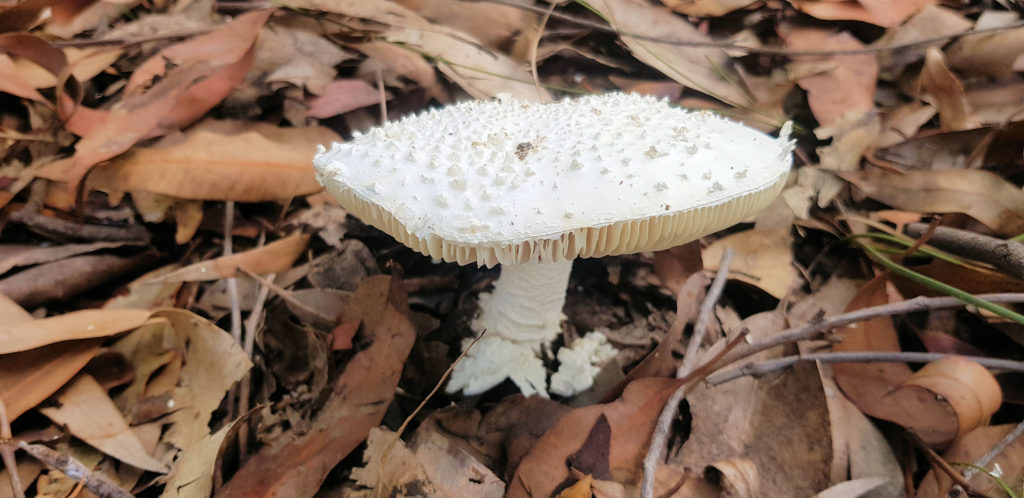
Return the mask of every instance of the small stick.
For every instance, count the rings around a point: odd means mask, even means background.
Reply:
[[[937,470],[946,474],[959,486],[968,491],[971,496],[985,496],[973,488],[962,475],[947,462],[930,447],[921,440],[920,437],[911,431],[907,431],[910,439],[915,446],[924,453],[925,456]]]
[[[29,444],[20,440],[19,447],[30,455],[53,469],[60,471],[76,482],[82,482],[87,489],[101,498],[132,498],[132,494],[122,489],[108,477],[101,473],[93,471],[73,457],[53,450],[46,446],[37,444]]]
[[[974,463],[974,467],[970,467],[964,470],[964,478],[968,481],[976,475],[982,468],[986,468],[993,459],[1005,450],[1011,444],[1024,433],[1024,420],[1017,425],[987,452]]]
[[[738,347],[725,358],[722,365],[729,364],[770,348],[786,344],[817,338],[825,331],[857,322],[883,316],[889,316],[927,310],[963,307],[964,303],[956,297],[930,297],[920,296],[905,301],[859,309],[824,319],[814,320],[786,330],[770,338]],[[1024,293],[998,293],[978,295],[977,297],[994,303],[1024,303]]]
[[[239,267],[235,270],[244,274],[255,280],[272,291],[277,295],[297,309],[314,316],[327,322],[333,321],[335,317],[330,317],[321,313],[317,310],[296,299],[292,293],[285,289],[275,284],[271,281],[256,274],[242,267]]]
[[[226,280],[226,287],[230,302],[231,334],[237,344],[242,345],[242,322],[237,281],[236,277],[231,277]],[[223,256],[230,256],[233,251],[233,233],[234,201],[225,201]],[[227,419],[231,421],[234,417],[238,393],[236,389],[232,389],[229,393],[229,399],[227,405]]]
[[[684,382],[667,400],[658,418],[648,451],[643,460],[643,474],[641,486],[641,498],[654,498],[654,484],[657,467],[662,454],[667,444],[669,434],[671,430],[671,421],[676,416],[679,404],[688,393],[690,388],[709,374],[732,349],[748,336],[749,330],[743,329],[733,338],[728,340],[726,347],[699,367],[679,379]]]
[[[12,442],[13,436],[2,397],[0,397],[0,453],[5,467],[8,471],[10,484],[13,492],[13,496],[17,498],[25,498],[15,457]]]
[[[926,363],[949,357],[959,356],[977,363],[987,368],[1008,371],[1024,372],[1024,362],[983,357],[939,353],[913,352],[836,352],[832,353],[816,353],[790,356],[766,361],[749,363],[741,367],[709,376],[705,381],[711,385],[718,385],[745,376],[752,376],[757,377],[787,368],[800,361],[819,361],[823,363],[866,363],[881,362]]]
[[[954,254],[991,264],[1009,275],[1019,279],[1024,279],[1024,244],[1015,241],[1005,240],[951,227],[940,226],[936,228],[927,243]],[[906,226],[906,231],[910,236],[919,237],[928,231],[928,225],[921,223],[912,223]]]
[[[255,337],[264,306],[269,293],[269,287],[261,284],[256,300],[244,325],[244,351],[251,360],[253,356]],[[246,414],[249,410],[249,398],[251,394],[251,374],[247,372],[240,383],[238,404],[240,414]],[[248,420],[244,418],[240,423],[245,424],[238,432],[238,443],[240,455],[246,455],[248,448]],[[267,280],[272,282],[277,274],[269,274]]]
[[[720,261],[718,271],[711,285],[699,311],[682,363],[678,369],[676,377],[681,378],[689,374],[696,364],[700,347],[703,342],[707,327],[716,304],[720,298],[727,280],[733,254],[732,247],[726,247],[723,251]]]

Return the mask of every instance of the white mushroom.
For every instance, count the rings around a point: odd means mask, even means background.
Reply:
[[[606,94],[539,105],[507,98],[465,102],[397,121],[318,153],[314,161],[320,180],[348,211],[423,254],[460,264],[503,265],[492,293],[480,296],[480,313],[472,327],[488,334],[458,366],[448,386],[449,392],[481,393],[509,377],[524,391],[546,395],[541,361],[524,361],[525,352],[536,356],[560,333],[565,292],[573,259],[669,248],[730,226],[769,204],[781,191],[790,170],[792,147],[788,123],[778,139],[715,115],[685,111],[654,98],[630,94]]]

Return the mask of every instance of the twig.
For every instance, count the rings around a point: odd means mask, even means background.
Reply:
[[[770,338],[738,347],[724,358],[723,364],[728,364],[773,347],[816,338],[826,331],[853,323],[878,317],[902,314],[934,309],[944,309],[964,306],[963,301],[953,297],[929,297],[921,296],[904,301],[860,309],[828,318],[810,321],[799,326],[788,329]],[[981,294],[975,297],[995,303],[1024,303],[1024,293]]]
[[[326,322],[331,322],[336,318],[324,315],[317,310],[296,299],[292,293],[269,280],[258,275],[242,267],[239,267],[235,270],[252,278],[272,291],[295,308],[318,318]]]
[[[760,362],[753,362],[731,370],[714,374],[705,379],[708,384],[716,385],[728,382],[744,376],[751,376],[758,377],[787,368],[800,361],[819,361],[823,363],[866,363],[881,362],[926,363],[954,356],[959,356],[977,363],[989,369],[1008,371],[1024,372],[1024,362],[983,357],[958,355],[941,353],[913,352],[852,352],[818,353],[791,356]]]
[[[964,470],[964,478],[969,481],[982,469],[987,467],[992,460],[1006,449],[1011,444],[1024,433],[1024,420],[1017,425],[987,452],[975,462],[973,467],[969,467]]]
[[[18,446],[30,455],[51,468],[60,471],[76,482],[81,482],[91,492],[102,498],[132,498],[132,494],[122,489],[108,477],[101,473],[93,471],[72,456],[55,451],[46,446],[37,444],[31,444],[21,441]]]
[[[669,434],[671,430],[671,422],[677,414],[679,404],[689,391],[690,387],[709,374],[730,351],[741,341],[746,338],[749,331],[745,329],[739,332],[735,337],[729,340],[725,348],[705,363],[679,379],[683,383],[667,400],[660,414],[652,436],[650,445],[643,461],[643,476],[641,486],[641,498],[654,498],[654,484],[657,467],[667,443]]]
[[[1024,279],[1024,244],[1013,241],[1005,240],[951,227],[940,226],[935,228],[934,232],[929,240],[929,244],[954,254],[991,264],[1009,275],[1019,279]],[[910,236],[919,237],[927,231],[928,225],[923,223],[912,223],[906,226],[906,231]]]
[[[925,456],[936,469],[935,470],[940,471],[948,475],[957,485],[966,490],[973,496],[984,496],[983,494],[974,489],[966,479],[944,459],[925,443],[912,431],[907,431],[910,440]]]
[[[537,61],[539,45],[543,35],[545,27],[552,13],[557,6],[557,3],[552,2],[550,6],[545,10],[544,14],[536,28],[537,34],[530,47],[529,56],[532,76],[539,100],[544,100],[545,93],[542,88],[540,80]]]
[[[12,442],[13,436],[2,397],[0,397],[0,453],[5,467],[8,471],[10,484],[13,492],[13,496],[17,498],[25,498],[15,457]]]
[[[555,11],[552,17],[569,23],[607,33],[668,45],[701,48],[717,48],[733,51],[743,51],[749,54],[770,54],[794,56],[834,56],[868,54],[883,52],[892,52],[917,48],[970,36],[1006,31],[1024,26],[1024,20],[1003,26],[972,30],[968,30],[957,33],[926,38],[910,42],[857,49],[835,50],[792,50],[775,47],[751,47],[728,42],[707,42],[671,39],[619,30],[602,23],[581,17]],[[519,3],[514,0],[476,0],[513,7],[542,14],[545,9]]]
[[[723,251],[720,261],[718,271],[701,306],[681,365],[677,370],[676,378],[681,378],[689,374],[696,364],[699,354],[699,349],[702,343],[715,306],[720,298],[727,280],[733,254],[732,247],[726,247]]]
[[[244,325],[244,340],[243,348],[250,361],[253,356],[255,337],[266,300],[269,293],[269,287],[261,284],[256,300]],[[240,382],[238,406],[240,414],[246,414],[249,410],[249,399],[251,392],[251,376],[248,371]],[[243,456],[247,454],[248,446],[248,420],[243,418],[240,423],[244,424],[237,433],[238,437],[239,454]],[[267,280],[271,282],[276,278],[276,274],[269,274]]]
[[[228,277],[225,282],[230,304],[231,328],[230,333],[238,345],[242,345],[242,322],[237,281],[236,277]],[[224,224],[223,256],[230,256],[233,251],[233,235],[234,201],[225,201]],[[227,405],[227,419],[233,421],[238,397],[238,388],[233,388],[229,393],[229,397]]]
[[[416,415],[424,408],[427,403],[438,391],[448,378],[454,369],[485,334],[487,330],[484,330],[476,337],[472,341],[446,370],[430,392],[404,421],[396,431],[394,439],[390,442],[381,455],[380,464],[381,471],[378,477],[378,482],[375,488],[376,496],[380,497],[383,490],[382,478],[384,474],[383,470],[388,456]]]
[[[376,82],[379,94],[379,103],[378,103],[380,115],[380,121],[382,125],[388,122],[387,106],[385,85],[383,79],[382,67],[378,64],[376,72]]]

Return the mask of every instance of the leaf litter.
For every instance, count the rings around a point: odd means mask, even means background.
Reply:
[[[651,480],[656,496],[946,496],[955,481],[989,497],[1021,489],[1019,383],[1024,375],[1024,322],[1014,319],[1023,286],[1013,261],[1024,226],[1021,204],[1024,82],[1020,15],[1007,2],[951,6],[924,0],[891,4],[871,0],[764,2],[712,0],[696,2],[383,0],[252,4],[169,1],[67,3],[26,0],[0,4],[0,399],[3,403],[0,496],[22,496],[9,487],[8,455],[30,496],[72,496],[81,479],[96,494],[99,480],[141,496],[381,496],[640,496],[657,418],[680,381],[674,378],[702,303],[715,305],[699,355],[710,359],[741,333],[749,338],[725,356],[748,375],[688,392]],[[450,102],[508,94],[533,101],[620,90],[656,95],[682,106],[712,109],[770,132],[793,119],[800,139],[793,174],[780,200],[764,212],[725,232],[667,251],[576,262],[561,345],[600,327],[618,351],[589,390],[570,399],[523,398],[506,384],[479,397],[428,396],[453,360],[492,273],[431,262],[354,219],[322,193],[310,163],[317,145],[329,145],[375,125]],[[71,477],[52,461],[43,464],[8,441],[42,444],[88,470]],[[704,296],[726,247],[734,253],[724,294]],[[950,294],[972,306],[913,307]],[[822,328],[817,324],[881,308],[891,311]],[[1003,303],[978,307],[980,295]]]

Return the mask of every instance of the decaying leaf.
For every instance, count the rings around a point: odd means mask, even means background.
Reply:
[[[1001,235],[1012,236],[1024,232],[1024,192],[993,173],[981,170],[955,169],[936,171],[908,171],[902,174],[894,174],[879,170],[870,170],[854,173],[838,173],[842,178],[856,186],[868,196],[902,210],[919,212],[962,213],[973,217]]]
[[[1006,483],[1019,483],[1024,474],[1024,439],[1017,437],[985,467],[985,471],[979,472],[969,481],[974,489],[989,496],[999,496],[1003,491],[993,476],[997,476]],[[962,465],[978,461],[1014,428],[1013,424],[977,428],[957,440],[942,454],[946,461]],[[947,492],[953,484],[952,479],[944,472],[933,469],[924,477],[917,490],[917,496],[921,498],[939,498],[947,496]]]
[[[866,414],[894,422],[914,431],[922,440],[931,445],[941,446],[968,432],[987,420],[1003,400],[998,383],[987,370],[967,360],[957,359],[934,363],[915,373],[904,363],[838,363],[832,366],[836,381],[846,395]],[[887,352],[900,351],[899,341],[891,317],[880,317],[847,326],[838,331],[843,339],[833,347],[833,351],[872,351]],[[849,303],[846,310],[851,310],[888,303],[888,278],[884,274],[867,283]]]
[[[318,413],[309,432],[303,435],[292,434],[252,456],[224,487],[216,491],[216,496],[223,497],[277,496],[284,493],[302,496],[313,495],[335,464],[366,439],[371,429],[378,425],[394,395],[403,365],[415,339],[415,329],[409,319],[405,293],[399,279],[386,276],[370,277],[357,291],[343,316],[347,319],[360,319],[363,323],[363,330],[372,344],[353,358],[334,386],[331,395]],[[286,466],[279,465],[285,461],[292,463]]]
[[[105,337],[118,334],[139,327],[150,318],[151,312],[144,310],[129,309],[125,310],[82,310],[42,319],[14,323],[0,324],[0,354],[25,351],[61,341]]]
[[[67,385],[56,397],[59,406],[40,408],[41,412],[55,422],[66,427],[70,433],[99,450],[123,462],[138,468],[160,473],[167,473],[168,467],[148,454],[139,440],[132,431],[121,413],[110,399],[105,389],[92,377],[83,373]]]
[[[242,268],[256,274],[265,274],[279,272],[289,269],[293,263],[302,253],[308,244],[309,236],[302,234],[296,234],[259,247],[246,251],[187,266],[163,276],[159,280],[163,282],[201,281],[218,280],[241,275],[237,269]]]
[[[724,237],[703,250],[703,258],[709,270],[716,270],[724,247],[732,247],[734,253],[729,277],[755,286],[780,300],[788,292],[798,275],[792,264],[791,238],[788,229],[781,230],[749,230]]]
[[[817,56],[796,56],[788,68],[790,74],[808,93],[808,104],[820,125],[827,126],[848,114],[859,116],[874,109],[874,96],[878,73],[878,65],[873,54],[857,54],[853,55]],[[863,44],[848,32],[835,33],[827,29],[794,27],[783,32],[787,46],[795,50],[856,50],[864,48]]]
[[[103,339],[87,339],[74,341],[65,341],[17,353],[10,353],[0,356],[0,396],[4,403],[8,419],[12,421],[37,405],[59,389],[79,372],[98,351]]]

